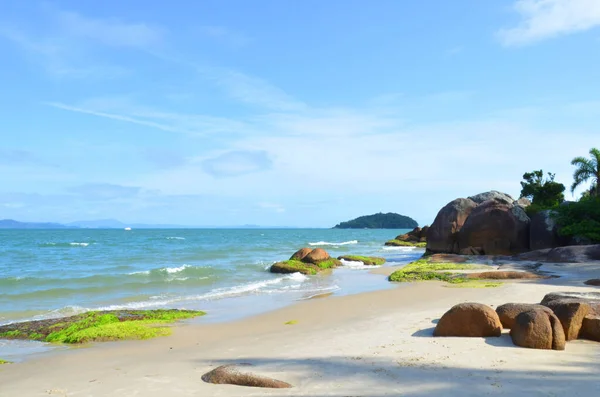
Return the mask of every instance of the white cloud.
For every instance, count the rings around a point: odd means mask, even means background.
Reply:
[[[504,45],[511,46],[526,45],[549,38],[587,30],[600,25],[600,1],[596,0],[517,0],[514,6],[515,11],[519,13],[522,19],[518,26],[498,31],[498,37]]]

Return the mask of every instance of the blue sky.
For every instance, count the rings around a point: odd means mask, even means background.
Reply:
[[[0,217],[29,221],[68,221],[109,218],[130,222],[224,225],[249,224],[327,227],[359,215],[391,211],[411,216],[422,224],[431,223],[439,208],[452,199],[494,189],[518,196],[522,174],[535,169],[556,172],[556,179],[569,187],[573,170],[569,160],[600,144],[600,0],[425,0],[414,2],[393,0],[197,1],[25,1],[0,0],[0,50],[3,56],[0,78]]]

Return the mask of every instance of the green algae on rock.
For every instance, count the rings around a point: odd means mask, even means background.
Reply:
[[[465,284],[465,286],[475,286],[476,279],[466,277],[464,274],[455,273],[449,271],[481,269],[485,268],[480,265],[456,263],[433,262],[428,258],[422,258],[418,260],[410,263],[390,275],[388,279],[393,282],[403,282],[426,281],[434,280],[446,282],[452,284]]]
[[[425,248],[427,244],[426,242],[411,242],[394,239],[388,241],[383,245],[388,246],[397,246],[410,247]]]
[[[11,364],[11,362],[9,361],[4,360],[0,359],[0,365],[5,364]]]
[[[278,262],[272,265],[270,268],[270,273],[279,273],[286,274],[299,272],[299,273],[307,275],[315,275],[325,270],[336,268],[341,265],[341,261],[330,257],[326,251],[320,248],[313,249],[309,248],[302,248],[292,255],[289,260]]]
[[[158,310],[126,310],[104,311],[93,311],[65,318],[31,321],[16,323],[0,326],[0,339],[10,339],[33,340],[57,343],[81,343],[99,341],[108,341],[138,339],[147,339],[160,336],[170,335],[172,329],[166,325],[182,319],[187,319],[204,315],[206,313],[199,311],[168,309],[160,309]]]
[[[358,262],[362,262],[364,265],[371,266],[378,266],[382,265],[386,262],[386,258],[355,255],[343,255],[345,256],[340,256],[336,259],[341,260]]]

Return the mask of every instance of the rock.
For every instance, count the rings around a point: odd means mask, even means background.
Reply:
[[[542,304],[550,308],[558,318],[560,321],[564,330],[565,336],[567,341],[578,339],[580,333],[584,317],[592,311],[590,306],[585,302],[566,299],[557,299]]]
[[[499,306],[495,309],[504,328],[510,329],[513,327],[516,317],[521,313],[533,309],[537,309],[545,311],[548,313],[553,313],[551,309],[547,307],[540,304],[511,303],[510,303],[508,303]]]
[[[468,198],[473,201],[477,204],[481,204],[486,201],[490,200],[494,200],[506,204],[512,204],[516,201],[509,195],[498,191],[492,190],[492,191],[481,193]]]
[[[591,279],[586,281],[585,280],[584,284],[589,285],[596,286],[600,286],[600,279]]]
[[[483,255],[483,249],[480,247],[474,247],[468,246],[470,247],[460,249],[460,252],[459,250],[460,255],[474,255],[478,256]]]
[[[472,273],[466,274],[467,278],[488,279],[506,280],[509,279],[544,279],[549,277],[533,273],[521,271],[489,271],[491,272]]]
[[[583,263],[596,260],[600,260],[600,244],[596,244],[594,245],[579,245],[559,247],[548,249],[537,250],[517,255],[517,259],[544,262],[567,263]]]
[[[486,305],[477,303],[462,303],[454,306],[447,312],[442,317],[437,324],[434,331],[434,336],[450,336],[473,337],[487,337],[491,336],[498,337],[501,335],[502,325],[496,312],[490,307]]]
[[[427,232],[427,251],[435,253],[459,253],[458,242],[458,234],[466,220],[473,210],[477,205],[473,200],[461,198],[458,198],[449,203],[439,211],[433,223],[429,228]]]
[[[426,241],[427,234],[430,227],[429,226],[425,226],[421,229],[420,236],[420,241]],[[424,239],[426,240],[423,240]]]
[[[522,197],[517,200],[513,202],[513,205],[518,205],[524,208],[525,208],[531,205],[531,201],[527,198],[526,197]]]
[[[407,242],[420,242],[422,233],[422,229],[420,227],[416,227],[411,231],[407,233],[402,235],[398,235],[395,239],[396,240]]]
[[[380,266],[385,263],[385,259],[377,256],[370,256],[348,255],[343,255],[336,258],[340,261],[361,262],[366,266]]]
[[[429,262],[434,263],[463,263],[467,261],[466,257],[455,254],[434,254],[432,255],[431,255],[427,258]]]
[[[531,218],[530,229],[530,249],[535,250],[558,247],[566,245],[567,241],[568,240],[558,235],[558,227],[555,221],[552,217],[553,211],[549,210],[545,210],[537,213]]]
[[[302,261],[307,255],[313,251],[313,249],[312,248],[308,248],[304,247],[306,248],[302,248],[295,253],[290,257],[290,260],[298,260]]]
[[[272,265],[269,270],[271,273],[284,274],[300,273],[306,275],[314,275],[318,273],[322,270],[317,265],[305,263],[295,260],[290,260],[286,261],[278,262]]]
[[[497,255],[519,253],[529,249],[529,226],[530,220],[521,207],[505,203],[499,200],[494,199],[482,202],[469,215],[459,233],[459,248],[476,247],[482,247],[485,255]]]
[[[559,319],[553,314],[545,310],[537,308],[535,308],[519,313],[516,317],[510,332],[513,343],[518,346],[529,348],[563,350],[565,349],[565,336]]]
[[[587,315],[583,320],[580,335],[581,338],[600,342],[600,315]]]
[[[330,259],[330,255],[324,250],[320,248],[316,248],[306,255],[302,260],[303,262],[316,264],[316,263],[324,261]]]
[[[271,388],[292,388],[292,385],[286,382],[253,374],[249,372],[242,372],[237,368],[252,366],[249,364],[232,364],[220,366],[205,374],[201,377],[204,382],[216,384],[229,384],[233,385],[254,387]]]
[[[586,292],[582,293],[576,292],[553,292],[545,295],[541,303],[543,305],[547,305],[553,301],[562,300],[581,302],[588,304],[594,314],[600,315],[600,292]]]

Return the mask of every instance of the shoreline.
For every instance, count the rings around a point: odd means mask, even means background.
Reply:
[[[549,389],[560,395],[573,394],[567,380],[576,381],[581,396],[593,395],[599,391],[597,359],[600,355],[600,344],[580,340],[567,343],[566,351],[559,352],[518,348],[513,345],[505,330],[501,338],[432,338],[431,333],[437,319],[455,303],[474,301],[495,306],[511,301],[537,304],[546,293],[564,290],[585,292],[598,291],[595,287],[573,285],[576,280],[566,277],[532,282],[508,282],[497,288],[476,289],[448,288],[439,282],[412,283],[385,290],[307,300],[251,317],[226,323],[176,325],[172,336],[144,341],[113,342],[66,350],[22,363],[0,367],[0,388],[3,396],[80,395],[114,396],[125,395],[163,396],[168,395],[254,396],[263,395],[335,396],[434,395],[438,392],[450,395],[548,395]],[[219,365],[235,362],[249,362],[256,365],[255,371],[292,383],[295,387],[284,392],[235,386],[206,384],[200,379],[201,375]],[[583,278],[590,272],[598,272],[600,265],[588,263],[569,267],[570,274],[581,267]],[[554,270],[565,271],[563,264]]]

